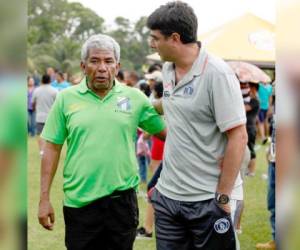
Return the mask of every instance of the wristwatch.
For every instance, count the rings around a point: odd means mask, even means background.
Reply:
[[[216,193],[215,196],[215,198],[218,204],[224,204],[224,205],[229,203],[230,199],[228,195],[219,193]]]

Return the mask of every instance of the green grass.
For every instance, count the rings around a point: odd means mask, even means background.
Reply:
[[[53,231],[44,230],[38,223],[37,216],[39,197],[40,160],[36,139],[29,138],[28,143],[28,204],[30,204],[28,208],[28,250],[60,250],[65,249],[64,244],[64,224],[62,212],[62,202],[63,198],[62,185],[62,175],[63,159],[65,154],[64,150],[61,158],[59,167],[52,186],[51,195],[51,200],[54,207],[56,218],[55,226]],[[244,192],[245,196],[245,209],[242,222],[243,233],[239,236],[241,244],[241,250],[254,250],[256,242],[264,242],[270,239],[269,213],[266,209],[266,204],[267,182],[261,178],[262,174],[267,172],[267,163],[265,159],[265,148],[261,147],[257,155],[257,171],[255,177],[246,179]],[[155,250],[155,239],[151,240],[135,240],[134,250]],[[140,218],[140,224],[142,225],[146,206],[146,202],[143,198],[139,198]]]

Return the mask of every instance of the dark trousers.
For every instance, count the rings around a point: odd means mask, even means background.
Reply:
[[[153,192],[151,199],[155,212],[155,220],[156,238],[157,250],[235,250],[236,248],[235,236],[230,215],[220,208],[214,199],[196,202],[183,202],[170,199],[164,196],[155,189]]]
[[[29,110],[28,111],[28,132],[32,137],[35,136],[36,132],[36,123],[35,119],[37,118],[35,118],[36,114],[35,116],[35,111]]]
[[[247,127],[248,141],[247,145],[250,151],[251,159],[255,159],[256,157],[255,147],[256,137],[256,128],[254,127]]]
[[[68,250],[132,250],[136,234],[136,229],[138,225],[138,210],[137,199],[135,190],[131,189],[124,191],[118,191],[107,197],[101,198],[86,206],[79,208],[73,208],[64,206],[63,210],[66,228],[66,232],[65,243]]]
[[[270,212],[270,220],[272,231],[272,236],[275,241],[275,164],[274,162],[270,162],[269,164],[268,175],[268,181],[269,179],[268,188],[268,209]]]

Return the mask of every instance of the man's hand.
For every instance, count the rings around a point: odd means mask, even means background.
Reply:
[[[49,230],[53,230],[53,226],[55,221],[54,211],[50,201],[46,200],[42,201],[40,201],[39,205],[39,209],[38,216],[39,222],[45,229]]]
[[[230,203],[226,203],[228,204],[218,204],[219,207],[227,213],[229,213],[227,214],[231,213],[231,210]]]
[[[63,145],[56,144],[46,141],[44,148],[44,153],[42,158],[41,171],[41,178],[40,199],[38,216],[39,222],[45,229],[49,230],[53,230],[54,218],[54,211],[52,206],[50,202],[50,190],[53,179],[56,172],[59,160],[60,153]]]

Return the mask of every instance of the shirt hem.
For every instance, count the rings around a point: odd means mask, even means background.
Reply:
[[[245,125],[246,123],[246,119],[239,119],[241,120],[236,120],[220,124],[217,126],[219,127],[221,132],[224,132],[234,128],[241,125]]]
[[[163,195],[170,199],[179,201],[188,202],[195,202],[207,200],[215,198],[215,192],[203,194],[201,195],[187,196],[183,194],[182,195],[178,195],[167,191],[163,189],[158,185],[156,185],[155,188]]]
[[[60,141],[49,137],[47,137],[43,135],[41,135],[41,138],[52,143],[62,145],[64,144],[64,141]]]

